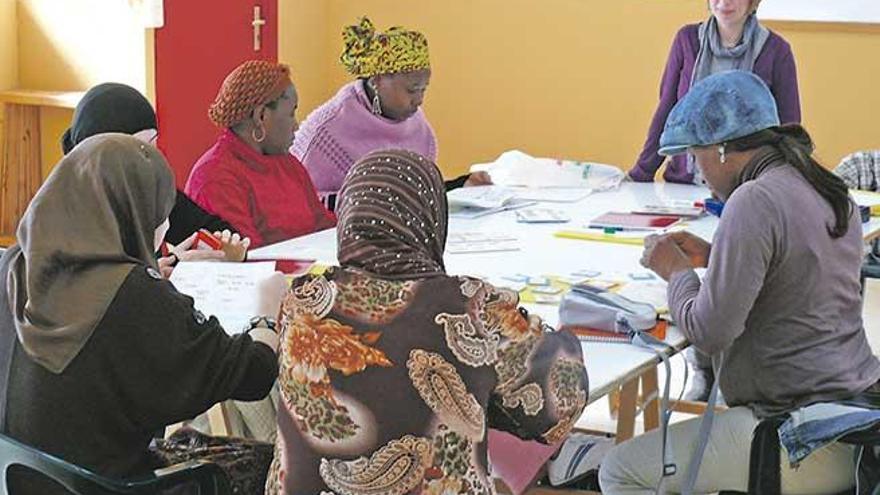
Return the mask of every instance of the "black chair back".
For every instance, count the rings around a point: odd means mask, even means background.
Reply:
[[[201,495],[224,495],[232,493],[227,477],[219,466],[205,461],[192,461],[175,465],[155,471],[153,476],[132,480],[114,480],[104,477],[28,446],[4,435],[0,436],[0,495],[9,495],[9,478],[12,470],[16,472],[29,471],[35,472],[57,482],[74,495],[108,495],[153,494],[162,490],[189,484]]]

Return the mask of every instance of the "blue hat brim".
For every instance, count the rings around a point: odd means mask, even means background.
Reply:
[[[691,145],[678,144],[676,145],[668,145],[663,147],[658,150],[658,154],[662,156],[673,156],[682,154],[686,152]]]

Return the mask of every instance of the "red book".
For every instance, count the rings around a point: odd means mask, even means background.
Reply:
[[[619,230],[659,230],[667,228],[677,223],[682,219],[678,216],[650,214],[613,212],[609,212],[592,219],[589,223],[589,228],[607,228]]]

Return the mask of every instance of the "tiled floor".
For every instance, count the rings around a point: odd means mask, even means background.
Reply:
[[[880,280],[868,279],[863,316],[870,345],[876,354],[880,355]],[[588,407],[586,413],[586,421],[579,422],[579,426],[587,427],[591,429],[611,432],[615,431],[616,423],[609,414],[608,401],[603,398]],[[684,370],[685,364],[683,355],[678,355],[671,360],[672,366],[671,397],[676,397],[683,389]],[[695,417],[691,415],[675,413],[672,418],[673,422]],[[638,417],[636,425],[636,434],[643,432],[642,417]],[[665,373],[661,365],[659,376],[659,381],[662,391]]]

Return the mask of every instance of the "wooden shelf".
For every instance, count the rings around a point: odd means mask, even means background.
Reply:
[[[85,93],[81,92],[48,91],[21,89],[14,89],[10,90],[0,91],[0,103],[9,103],[23,105],[49,107],[74,109]]]

